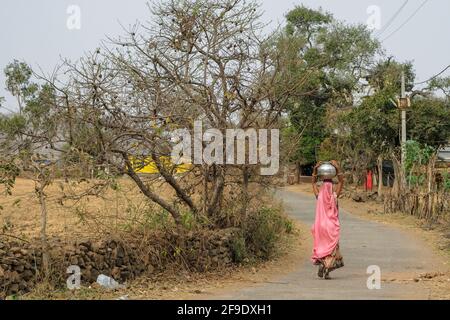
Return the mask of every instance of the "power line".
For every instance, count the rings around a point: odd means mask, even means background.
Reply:
[[[396,29],[385,38],[380,42],[382,42],[386,41],[388,39],[398,32],[401,29],[413,18],[414,18],[417,13],[425,6],[425,4],[429,2],[429,0],[425,0],[413,13],[411,16],[409,16],[407,20],[403,23]]]
[[[414,85],[418,85],[426,83],[436,78],[442,74],[448,69],[450,68],[450,65],[447,66],[441,71],[437,74],[428,79],[428,80],[416,83],[414,83]]]
[[[395,13],[383,27],[377,32],[376,37],[378,37],[387,30],[401,12],[405,7],[409,1],[410,0],[406,0]]]

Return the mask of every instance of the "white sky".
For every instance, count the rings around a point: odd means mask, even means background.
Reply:
[[[123,33],[120,23],[127,26],[137,20],[144,21],[149,18],[146,0],[30,0],[2,0],[0,8],[0,70],[0,96],[5,96],[7,100],[5,106],[11,109],[15,108],[14,101],[5,90],[3,68],[14,59],[22,60],[30,64],[35,68],[39,66],[48,72],[60,61],[60,56],[76,59],[86,51],[96,48],[102,39],[107,35],[115,36]],[[407,24],[387,40],[383,44],[388,54],[401,61],[414,60],[418,81],[426,80],[450,64],[450,0],[429,0]],[[261,0],[265,20],[272,21],[273,28],[279,23],[284,23],[284,14],[297,5],[303,4],[313,8],[321,7],[330,12],[337,18],[352,23],[366,23],[369,17],[367,7],[374,5],[380,8],[382,27],[388,21],[406,0],[271,0]],[[426,0],[410,0],[391,25],[380,37],[381,40],[401,25]],[[71,5],[78,5],[81,11],[81,28],[77,30],[69,30],[66,25],[69,15],[66,9]],[[450,75],[449,69],[444,75]]]

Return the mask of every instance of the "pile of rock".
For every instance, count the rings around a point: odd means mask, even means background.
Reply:
[[[66,286],[66,281],[70,274],[66,274],[68,266],[79,266],[81,273],[81,285],[93,284],[101,273],[106,275],[121,283],[145,273],[152,273],[155,269],[162,270],[170,264],[178,264],[186,267],[190,270],[203,271],[227,266],[233,263],[232,256],[231,242],[238,229],[226,229],[218,231],[180,233],[168,232],[151,238],[147,241],[128,241],[112,239],[98,240],[83,240],[76,243],[66,244],[57,239],[52,239],[49,243],[48,250],[50,275],[46,276],[46,281],[50,281],[57,286]],[[42,250],[38,240],[34,243],[0,242],[0,298],[7,295],[24,293],[30,291],[37,282],[41,281],[42,269]]]
[[[139,259],[135,244],[130,244],[127,250],[124,242],[113,240],[94,241],[86,240],[77,244],[72,248],[63,252],[64,256],[65,266],[74,265],[80,267],[81,273],[81,282],[87,284],[95,282],[99,274],[104,274],[112,277],[117,281],[122,282],[131,279],[147,270],[153,270],[153,266]],[[52,253],[53,258],[56,255]]]
[[[5,294],[13,294],[21,292],[26,292],[33,287],[37,277],[37,270],[39,270],[41,266],[41,255],[39,251],[36,251],[36,248],[28,244],[23,245],[16,242],[0,242],[0,298],[3,292]]]
[[[382,201],[382,198],[378,196],[378,193],[376,192],[355,192],[357,193],[353,193],[351,197],[353,201],[358,202],[366,202],[370,200],[373,201]]]
[[[231,242],[236,235],[240,232],[239,229],[231,228],[219,231],[213,231],[207,234],[200,236],[198,234],[192,233],[187,237],[183,257],[193,269],[200,272],[223,267],[230,265],[233,261],[233,253],[231,249]]]

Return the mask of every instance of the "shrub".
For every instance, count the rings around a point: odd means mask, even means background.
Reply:
[[[285,216],[283,216],[280,209],[264,207],[250,215],[244,226],[246,248],[257,258],[264,259],[270,259],[277,251],[277,246],[283,235],[292,231],[293,227],[292,222],[288,220]]]
[[[230,246],[231,246],[231,250],[233,257],[233,261],[236,263],[242,263],[248,256],[248,254],[246,246],[246,241],[244,235],[240,232],[237,236],[232,239]]]

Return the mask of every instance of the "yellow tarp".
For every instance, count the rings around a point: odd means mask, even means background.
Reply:
[[[141,158],[137,159],[135,158],[130,158],[130,161],[136,173],[156,174],[160,173],[155,163],[150,156],[146,158]],[[168,169],[168,171],[175,167],[175,173],[183,173],[188,171],[192,168],[192,164],[184,164],[176,165],[172,163],[171,158],[166,156],[163,156],[159,158],[163,166]]]

